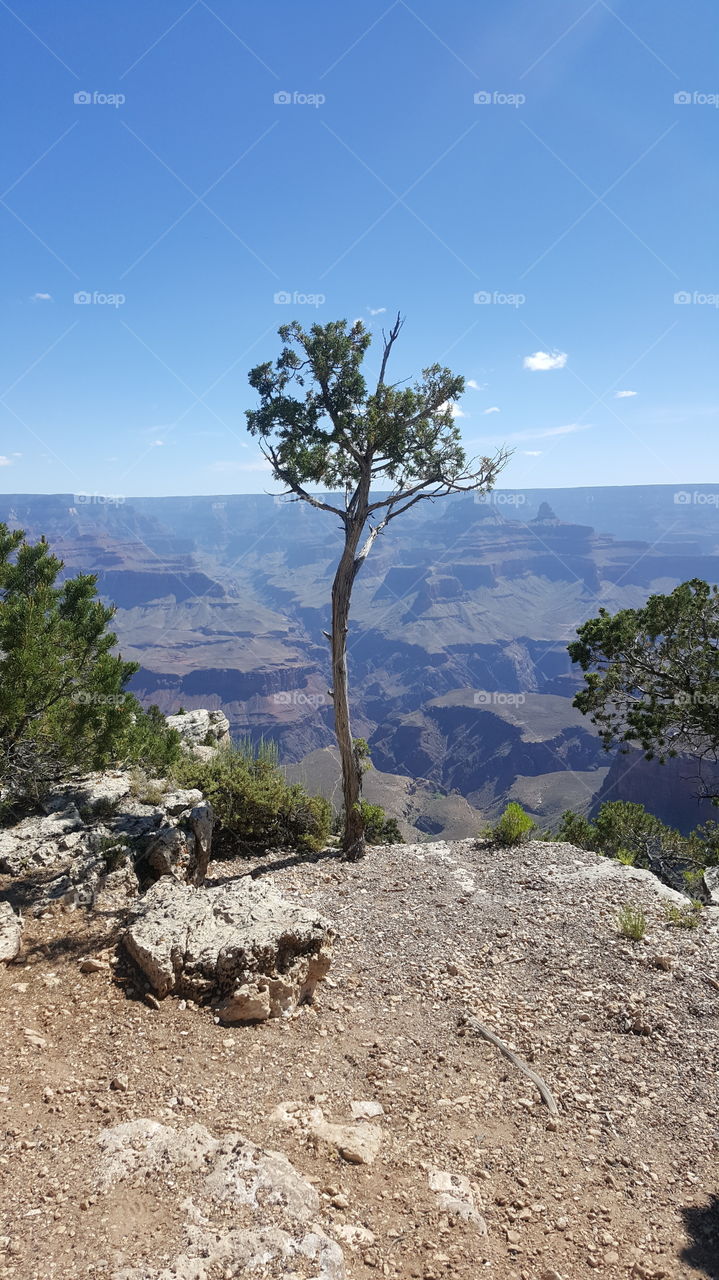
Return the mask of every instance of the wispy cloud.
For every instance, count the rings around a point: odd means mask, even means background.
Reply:
[[[633,397],[639,394],[633,390],[620,390],[615,392],[614,398],[620,399]]]
[[[386,307],[381,307],[377,308],[367,307],[367,310],[371,316],[379,315],[385,313],[387,309]]]
[[[542,456],[543,451],[539,450],[522,450],[521,452],[523,456],[531,457],[535,457]]]
[[[582,431],[590,429],[592,424],[575,423],[540,429],[530,429],[525,431],[506,434],[502,433],[502,439],[507,442],[517,442],[530,441],[548,438],[562,437]]]
[[[486,388],[486,384],[482,384],[478,383],[475,379],[467,379],[465,383],[466,388],[477,390],[483,390]]]
[[[501,412],[501,409],[497,406],[492,406],[483,410],[483,415],[487,415]]]
[[[154,439],[156,440],[152,441],[151,447],[164,447],[165,441],[158,439]]]
[[[12,465],[11,459],[8,457],[0,454],[0,466],[8,466]]]
[[[38,292],[31,296],[31,301],[48,301],[52,300],[52,295],[48,293]]]
[[[567,361],[567,353],[561,352],[548,353],[548,352],[539,351],[531,355],[524,357],[523,363],[523,367],[531,371],[547,371],[564,368]]]

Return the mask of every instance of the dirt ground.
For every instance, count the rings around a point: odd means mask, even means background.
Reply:
[[[98,1191],[98,1133],[122,1120],[147,1117],[181,1128],[198,1121],[217,1136],[233,1130],[282,1153],[321,1191],[324,1230],[355,1223],[373,1233],[375,1243],[343,1246],[349,1280],[386,1276],[430,1280],[578,1280],[597,1275],[608,1280],[719,1277],[719,927],[707,910],[695,931],[670,924],[655,888],[631,878],[589,878],[597,858],[564,845],[537,842],[504,853],[463,842],[376,849],[360,864],[273,858],[211,864],[211,883],[249,873],[269,876],[285,893],[318,906],[339,928],[334,963],[315,1000],[292,1017],[245,1028],[216,1025],[211,1008],[196,1009],[169,997],[155,1009],[104,922],[79,909],[27,920],[21,962],[0,967],[0,1179],[0,1277],[28,1280],[103,1278],[150,1257],[158,1268],[176,1254],[182,1190],[169,1184]],[[329,1121],[348,1122],[352,1100],[379,1100],[384,1144],[373,1166],[354,1165],[270,1119],[280,1101],[319,1105]],[[428,1178],[434,1168],[468,1177],[487,1232],[442,1210]],[[529,1062],[556,1096],[560,1116],[554,1121],[534,1085],[462,1020],[474,1015]],[[617,932],[617,911],[628,902],[644,907],[649,927],[643,942],[628,942]],[[107,969],[83,974],[79,961],[89,955],[109,960]]]

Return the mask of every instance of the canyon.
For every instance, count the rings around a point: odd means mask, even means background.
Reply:
[[[514,798],[547,827],[568,807],[590,812],[598,799],[635,799],[654,809],[660,797],[663,818],[685,829],[713,812],[707,802],[698,803],[689,770],[678,761],[668,766],[605,754],[591,723],[571,706],[581,681],[565,650],[579,625],[600,610],[639,606],[653,592],[666,592],[691,577],[719,580],[719,486],[665,486],[499,491],[479,500],[465,494],[413,508],[378,539],[355,584],[349,645],[354,733],[368,740],[377,771],[420,783],[426,795],[462,798],[489,820]],[[36,538],[44,534],[65,564],[65,573],[97,573],[99,595],[118,606],[114,624],[122,656],[140,664],[131,686],[145,704],[155,703],[167,714],[199,706],[224,710],[235,735],[277,740],[282,760],[312,786],[314,762],[325,775],[333,740],[327,640],[331,580],[342,537],[335,517],[273,495],[153,498],[58,494],[0,496],[0,519]]]

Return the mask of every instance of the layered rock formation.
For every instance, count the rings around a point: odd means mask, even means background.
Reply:
[[[579,624],[603,606],[610,610],[642,604],[651,591],[666,591],[689,577],[719,578],[717,486],[696,486],[688,495],[669,486],[641,488],[498,492],[482,503],[461,496],[432,508],[416,507],[379,539],[356,582],[349,647],[355,732],[368,739],[383,772],[431,779],[432,788],[460,791],[494,815],[510,797],[521,798],[539,818],[552,822],[566,806],[591,806],[610,765],[588,723],[578,726],[570,701],[579,684],[565,651]],[[234,732],[278,740],[283,759],[296,761],[333,743],[326,640],[331,573],[340,547],[335,523],[301,503],[283,503],[261,495],[216,498],[130,499],[121,505],[77,504],[70,495],[0,498],[0,517],[53,540],[70,570],[97,571],[102,593],[120,604],[116,621],[124,655],[142,664],[133,684],[140,696],[171,714],[181,706],[223,708]],[[523,694],[523,729],[507,718],[501,698]],[[625,779],[631,798],[652,803],[639,770]],[[457,710],[462,698],[478,708],[475,719]],[[472,703],[476,694],[492,694],[494,702]],[[530,744],[538,732],[546,749]]]

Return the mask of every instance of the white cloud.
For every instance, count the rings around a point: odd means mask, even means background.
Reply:
[[[157,439],[152,442],[151,447],[161,447],[166,443],[162,440]]]
[[[385,313],[387,309],[386,307],[382,307],[376,308],[367,307],[367,310],[371,316],[379,315]]]
[[[521,452],[523,456],[534,457],[541,456],[543,451],[539,450],[523,450]]]
[[[38,292],[31,296],[31,301],[47,301],[52,300],[52,295],[48,293]]]
[[[486,388],[486,384],[482,384],[478,383],[475,379],[467,379],[465,383],[466,387],[470,389],[477,390],[483,390]]]
[[[618,398],[620,399],[633,397],[637,395],[637,392],[632,390],[622,390],[615,392],[614,398]]]
[[[21,452],[13,452],[11,456],[15,458],[19,458],[23,456]]]
[[[567,361],[567,353],[559,352],[550,353],[539,351],[532,355],[524,357],[523,364],[524,368],[533,371],[547,371],[564,368]]]
[[[491,406],[484,410],[483,411],[483,415],[487,415],[502,412],[498,406]]]
[[[7,457],[0,454],[0,466],[8,466],[12,465],[11,459]]]
[[[449,407],[453,419],[468,417],[456,402],[445,402],[439,406],[439,412],[444,412]]]

